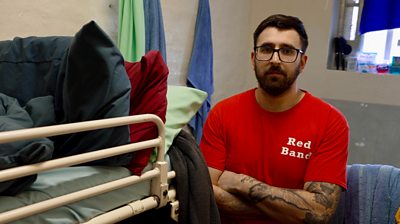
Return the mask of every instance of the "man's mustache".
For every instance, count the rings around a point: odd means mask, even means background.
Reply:
[[[278,66],[273,66],[269,68],[265,73],[266,74],[279,74],[286,75],[286,73]]]

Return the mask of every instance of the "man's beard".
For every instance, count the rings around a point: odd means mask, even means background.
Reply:
[[[258,81],[259,85],[264,91],[273,96],[278,96],[280,95],[290,88],[292,84],[296,81],[297,78],[300,73],[300,66],[297,66],[295,71],[291,74],[289,74],[286,72],[282,70],[280,66],[272,66],[266,71],[261,74],[260,75],[261,71],[258,70],[256,64],[255,74],[256,72],[256,77]],[[271,75],[269,74],[280,74],[278,75]]]

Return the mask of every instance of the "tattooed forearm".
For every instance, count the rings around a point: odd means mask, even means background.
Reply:
[[[250,187],[248,194],[249,200],[255,203],[257,203],[264,200],[267,196],[266,194],[263,194],[259,192],[264,192],[266,189],[266,185],[261,183],[259,183]]]
[[[262,203],[268,206],[274,205],[291,210],[294,213],[303,214],[298,217],[305,223],[325,223],[331,216],[334,212],[340,197],[341,188],[334,184],[319,182],[311,182],[307,183],[305,189],[303,190],[275,188],[264,183],[260,182],[253,178],[246,176],[241,179],[241,183],[249,184],[247,198],[255,204]]]
[[[290,190],[286,189],[283,189],[283,194],[279,195],[275,195],[268,193],[268,185],[258,182],[249,188],[248,198],[254,203],[258,203],[266,199],[272,201],[280,201],[297,209],[305,212],[309,211],[310,204],[299,194],[295,191]]]
[[[251,205],[256,207],[269,217],[279,220],[284,223],[327,223],[334,212],[339,201],[341,192],[341,187],[337,185],[325,182],[306,182],[303,189],[291,189],[272,186],[244,174],[236,174],[232,172],[225,171],[221,176],[218,182],[219,186],[226,191],[238,196]]]
[[[315,193],[314,200],[318,203],[323,206],[327,209],[334,209],[336,206],[340,197],[340,193],[341,191],[340,187],[334,184],[332,184],[321,182],[311,182],[306,188],[306,190],[310,192]]]
[[[249,176],[244,176],[244,177],[240,179],[241,183],[245,183],[246,182],[250,184],[252,184],[257,180]]]

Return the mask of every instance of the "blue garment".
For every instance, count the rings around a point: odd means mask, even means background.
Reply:
[[[375,202],[374,200],[375,196],[376,186],[379,172],[380,168],[380,165],[371,165],[367,164],[363,166],[359,166],[359,190],[358,194],[359,202],[359,224],[366,223],[374,223],[372,219],[373,218],[372,213],[373,206]],[[384,189],[379,189],[382,190]]]
[[[395,219],[395,215],[400,206],[400,169],[389,165],[373,164],[352,164],[354,165],[347,165],[348,177],[347,183],[348,187],[347,191],[343,192],[336,212],[330,223],[333,224],[345,223],[351,224],[355,223],[364,224],[376,223],[383,224],[389,224],[396,223]]]
[[[196,22],[194,41],[187,80],[187,86],[199,89],[208,93],[207,99],[199,110],[189,123],[190,127],[193,129],[197,142],[199,143],[201,139],[204,124],[211,106],[211,97],[214,91],[213,84],[213,50],[212,43],[211,20],[209,2],[208,0],[199,0],[198,10]]]
[[[361,165],[355,164],[347,168],[348,172],[348,183],[347,181],[348,188],[346,192],[346,200],[345,205],[347,209],[345,209],[346,213],[345,218],[346,223],[360,223],[360,218],[359,220],[360,214],[359,203],[359,199],[360,191],[359,193],[360,183],[360,171],[362,167]]]
[[[165,63],[167,62],[166,53],[166,45],[164,27],[163,22],[162,9],[159,0],[143,0],[144,7],[145,31],[145,52],[149,52],[151,50],[158,50],[161,54],[163,58]]]
[[[383,30],[390,29],[400,28],[400,18],[399,14],[400,8],[400,0],[365,0],[362,12],[359,31],[361,35],[367,32]]]

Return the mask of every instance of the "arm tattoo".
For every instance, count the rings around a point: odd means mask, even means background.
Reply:
[[[265,200],[274,201],[279,201],[284,203],[291,207],[303,212],[304,216],[304,223],[315,223],[326,222],[334,212],[340,198],[341,188],[337,185],[324,182],[312,182],[306,183],[306,187],[305,190],[313,194],[312,200],[313,200],[315,204],[319,204],[323,208],[322,212],[318,213],[313,203],[307,200],[298,190],[286,189],[281,189],[281,193],[278,195],[271,194],[269,191],[271,187],[250,177],[245,177],[241,179],[242,184],[246,182],[251,185],[248,192],[248,199],[255,204]]]
[[[268,194],[266,191],[268,190],[268,186],[266,184],[262,183],[259,182],[250,187],[248,194],[249,199],[255,204],[264,200],[264,199],[268,199],[272,201],[281,201],[296,208],[305,212],[309,212],[308,206],[309,207],[310,206],[304,198],[296,192],[291,190],[283,189],[284,193],[288,195],[292,195],[294,200],[289,200],[284,197],[280,197],[275,195]],[[307,205],[302,207],[301,208],[300,204]],[[301,201],[301,203],[297,202]]]
[[[333,214],[340,199],[341,188],[337,185],[324,182],[311,182],[306,190],[315,194],[314,198],[315,202],[321,205],[325,208],[323,213],[318,217],[317,217],[311,213],[306,213],[304,223],[317,223],[321,220],[328,220]]]
[[[255,179],[249,176],[245,176],[240,180],[242,184],[243,183],[247,182],[251,184],[253,184],[255,181]]]
[[[318,203],[325,207],[327,209],[333,209],[336,205],[338,201],[340,198],[340,194],[341,190],[340,187],[334,184],[327,183],[323,182],[311,182],[309,186],[305,189],[311,193],[315,193],[315,197],[314,200]]]
[[[266,185],[261,183],[258,183],[250,187],[248,194],[249,199],[254,203],[257,203],[264,200],[267,196],[266,194],[262,194],[262,192],[263,192],[267,189]]]

